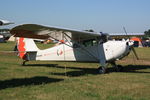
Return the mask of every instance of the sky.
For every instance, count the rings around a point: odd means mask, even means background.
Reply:
[[[149,29],[150,29],[150,0],[0,0],[0,19],[7,20],[15,22],[15,24],[7,26],[3,26],[2,28],[12,28],[18,25],[23,24],[30,24],[28,23],[40,24],[48,26],[52,26],[68,28],[80,30],[92,29],[98,32],[115,33],[117,33],[124,32],[123,27],[125,27],[128,33],[129,32],[143,32]]]

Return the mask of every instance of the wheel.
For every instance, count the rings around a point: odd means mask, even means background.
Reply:
[[[26,60],[22,62],[22,66],[23,66],[27,65],[24,63],[28,62]]]
[[[98,69],[98,73],[101,74],[105,74],[106,73],[106,69],[103,67],[99,67]]]

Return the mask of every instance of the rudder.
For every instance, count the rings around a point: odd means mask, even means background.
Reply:
[[[22,38],[18,38],[17,40],[17,44],[18,56],[21,58],[25,60],[34,60],[36,55],[34,55],[38,52],[36,51],[40,51],[39,50],[34,41],[32,40],[34,39],[24,38],[20,37]]]

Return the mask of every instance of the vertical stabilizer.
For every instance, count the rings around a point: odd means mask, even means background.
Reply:
[[[34,41],[32,40],[34,39],[22,38],[18,38],[17,41],[17,48],[19,52],[19,57],[26,60],[27,58],[27,53],[31,53],[39,51],[39,50]]]

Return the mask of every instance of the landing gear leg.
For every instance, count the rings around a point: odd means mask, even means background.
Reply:
[[[24,60],[22,63],[22,66],[25,66],[25,63],[29,61],[28,60]]]
[[[101,59],[103,60],[100,60],[100,67],[98,69],[98,73],[101,74],[105,74],[106,72],[106,68],[107,70],[108,62],[107,64],[105,59]]]

